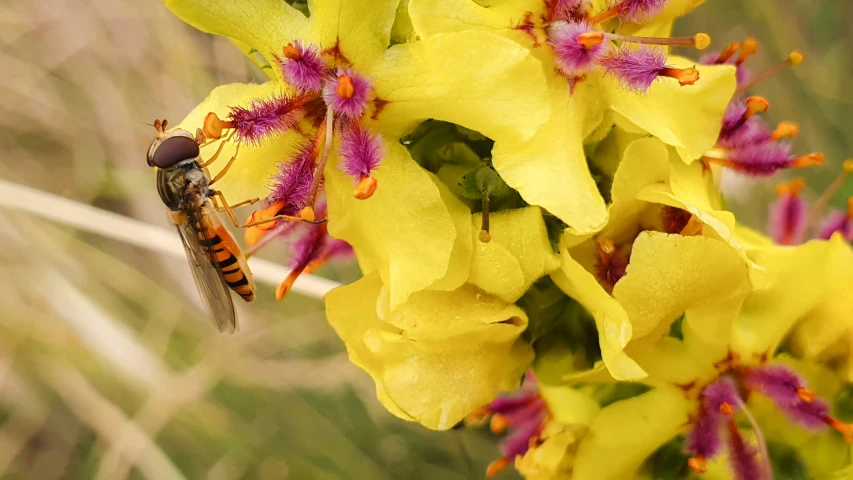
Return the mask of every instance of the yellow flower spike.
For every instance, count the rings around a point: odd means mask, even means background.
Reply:
[[[403,145],[385,140],[386,155],[381,168],[373,172],[380,186],[368,200],[357,200],[352,197],[352,182],[331,159],[325,173],[329,218],[329,232],[333,237],[344,239],[359,252],[359,260],[367,260],[378,272],[389,290],[392,309],[406,301],[412,293],[426,288],[446,275],[457,235],[456,227],[439,190],[429,174],[413,160]]]
[[[418,292],[394,311],[388,310],[387,299],[381,295],[382,284],[377,274],[371,274],[353,284],[333,290],[325,298],[329,322],[346,344],[351,360],[370,374],[375,380],[379,400],[394,414],[409,421],[416,421],[432,429],[448,429],[493,399],[500,389],[514,389],[533,357],[532,349],[519,337],[527,325],[527,318],[522,309],[480,292],[469,285],[451,292]]]
[[[269,140],[258,146],[247,144],[241,145],[238,158],[224,177],[216,183],[216,190],[221,191],[231,204],[251,198],[265,198],[269,193],[268,186],[271,178],[277,171],[279,161],[288,158],[301,138],[297,133],[291,132],[282,137]],[[267,98],[282,92],[282,85],[275,82],[268,82],[260,85],[235,83],[216,87],[205,100],[193,109],[176,127],[193,133],[204,126],[206,117],[211,113],[221,119],[227,117],[233,106],[245,106],[255,98]],[[212,176],[216,175],[236,152],[237,145],[233,140],[225,143],[217,161],[208,168]],[[221,145],[219,140],[201,148],[202,159],[209,159]]]
[[[303,14],[286,3],[278,0],[253,0],[249,2],[222,2],[215,0],[163,0],[166,7],[185,22],[204,32],[228,37],[254,49],[264,56],[268,63],[273,64],[273,54],[278,54],[282,48],[296,38],[304,38],[308,30],[308,20]]]
[[[490,222],[491,241],[486,244],[475,239],[471,272],[468,282],[508,302],[515,302],[526,292],[535,281],[559,268],[560,262],[558,255],[554,253],[550,245],[548,234],[540,209],[536,207],[528,207],[522,209],[498,212],[491,215]],[[481,214],[472,217],[472,230],[478,233]]]

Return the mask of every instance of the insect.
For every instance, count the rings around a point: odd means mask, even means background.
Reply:
[[[166,130],[168,122],[156,120],[153,125],[158,132],[147,153],[147,164],[157,169],[157,189],[162,200],[169,210],[169,220],[176,226],[184,247],[194,279],[201,297],[210,310],[214,324],[221,332],[232,333],[237,329],[236,317],[229,289],[233,290],[249,303],[255,298],[255,285],[245,257],[234,238],[218,219],[217,208],[224,209],[236,226],[240,226],[232,210],[236,206],[254,203],[257,198],[229,206],[220,192],[214,190],[209,187],[222,177],[236,158],[236,154],[215,178],[211,179],[206,168],[221,154],[221,148],[205,163],[200,156],[200,145],[206,140],[201,130],[194,136],[189,132],[178,129],[170,132]]]

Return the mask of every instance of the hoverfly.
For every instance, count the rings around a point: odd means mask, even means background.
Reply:
[[[233,290],[248,302],[255,299],[255,285],[244,255],[233,237],[220,221],[217,215],[218,197],[224,209],[234,223],[238,225],[233,212],[221,194],[210,188],[228,169],[236,156],[232,158],[223,170],[212,181],[205,167],[215,160],[222,148],[206,163],[200,158],[200,145],[206,139],[200,130],[195,137],[189,132],[178,129],[170,132],[166,131],[168,121],[156,120],[153,125],[158,131],[156,138],[148,149],[147,164],[157,169],[157,189],[162,200],[169,210],[169,219],[176,227],[183,244],[200,295],[210,311],[214,324],[221,332],[232,333],[237,329],[236,317],[229,289]],[[251,200],[234,206],[255,202]]]

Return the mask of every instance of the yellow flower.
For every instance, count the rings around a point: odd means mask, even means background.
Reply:
[[[378,398],[388,410],[402,419],[418,422],[430,428],[442,430],[450,428],[476,409],[490,402],[500,390],[511,390],[517,387],[522,375],[532,360],[532,349],[520,336],[527,326],[527,315],[519,308],[467,285],[450,292],[423,291],[415,293],[402,305],[391,311],[387,292],[377,274],[370,274],[353,284],[333,290],[325,297],[328,321],[346,344],[351,361],[369,373],[375,381]]]
[[[757,314],[760,310],[765,317],[776,313],[794,317],[796,325],[788,340],[788,345],[794,356],[832,366],[845,381],[853,381],[853,308],[853,252],[850,246],[839,233],[827,241],[813,241],[793,250],[808,251],[811,255],[790,259],[798,262],[802,272],[801,276],[787,278],[787,282],[775,282],[772,289],[766,292],[767,301],[754,309]],[[772,247],[755,251],[754,256],[794,256],[791,248]]]
[[[733,235],[734,219],[731,213],[715,209],[713,199],[699,164],[686,166],[660,140],[645,138],[633,142],[625,150],[613,180],[609,223],[595,237],[566,234],[563,239],[562,269],[550,277],[567,294],[582,304],[596,319],[604,364],[615,379],[623,380],[643,378],[646,374],[623,350],[636,351],[651,345],[667,332],[672,322],[689,309],[711,302],[723,301],[750,290],[761,278],[761,270],[749,262]]]
[[[372,83],[373,99],[361,121],[364,127],[381,135],[385,156],[374,176],[375,193],[365,201],[353,198],[353,183],[339,167],[342,161],[333,150],[324,172],[329,214],[328,233],[351,244],[365,273],[376,271],[389,290],[391,306],[403,304],[413,292],[431,288],[450,290],[460,286],[465,276],[447,270],[451,262],[467,265],[468,220],[457,213],[465,209],[453,196],[445,195],[433,177],[416,164],[398,139],[426,119],[444,120],[481,132],[499,144],[530,139],[549,116],[545,79],[539,61],[526,49],[513,42],[488,32],[476,31],[436,35],[424,41],[388,46],[399,0],[322,1],[310,3],[310,18],[281,1],[221,2],[209,0],[163,0],[174,13],[198,29],[227,37],[259,53],[272,67],[276,80],[263,85],[228,85],[218,88],[179,125],[194,133],[209,111],[223,117],[231,108],[295,89],[284,82],[276,63],[284,47],[297,43],[316,46],[337,64],[348,66]],[[216,186],[232,203],[253,197],[265,197],[269,192],[269,180],[300,138],[300,132],[294,130],[258,145],[242,144],[234,167]],[[220,156],[227,158],[236,152],[234,143],[227,143]],[[212,155],[217,145],[202,148],[203,158]],[[406,32],[406,21],[402,18],[395,31]],[[211,167],[212,175],[224,164],[224,159]],[[302,122],[301,129],[315,128]]]
[[[767,273],[766,288],[703,308],[686,311],[681,330],[683,340],[669,336],[634,355],[634,360],[649,376],[641,382],[654,387],[651,391],[606,407],[595,417],[578,447],[574,467],[574,480],[632,478],[649,455],[681,433],[687,433],[685,449],[693,455],[690,465],[697,473],[706,469],[712,478],[730,478],[732,465],[741,472],[769,468],[768,459],[757,445],[759,431],[803,449],[811,475],[838,468],[838,458],[828,463],[820,459],[820,451],[844,451],[844,437],[853,442],[853,428],[830,416],[828,403],[818,397],[831,397],[839,384],[809,365],[784,356],[775,357],[779,344],[814,298],[819,286],[794,293],[789,286],[806,276],[811,268],[822,265],[822,249],[817,241],[795,248],[776,248],[755,256],[756,261]],[[720,453],[723,442],[739,450],[741,460],[728,464]],[[745,450],[736,443],[744,439],[753,446]],[[702,421],[720,428],[704,429]],[[821,430],[826,424],[837,431]],[[732,436],[732,428],[737,431],[739,440]],[[723,428],[733,421],[735,427]]]
[[[735,89],[734,69],[729,66],[696,66],[700,79],[695,85],[682,87],[675,81],[667,79],[656,82],[645,95],[627,92],[617,81],[594,70],[573,76],[562,68],[548,42],[553,26],[547,27],[539,19],[557,20],[547,6],[550,2],[525,0],[501,2],[486,8],[471,0],[411,0],[410,14],[415,31],[425,40],[441,34],[476,30],[492,32],[517,42],[539,58],[547,80],[551,113],[549,121],[541,127],[533,138],[514,142],[502,142],[493,149],[493,165],[508,185],[517,190],[528,203],[543,207],[566,223],[576,233],[583,234],[599,230],[606,221],[605,204],[587,167],[583,146],[585,140],[595,140],[615,123],[624,128],[648,132],[675,147],[687,163],[692,162],[715,144],[724,110]],[[688,11],[699,2],[675,1],[645,25],[654,30],[668,30],[675,15]],[[693,62],[672,56],[669,61],[674,68],[693,68]],[[592,6],[593,13],[605,7],[602,1]]]

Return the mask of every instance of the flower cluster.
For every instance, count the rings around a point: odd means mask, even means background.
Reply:
[[[736,479],[768,479],[791,462],[778,462],[779,451],[797,451],[795,466],[815,478],[845,471],[853,430],[832,398],[853,378],[853,208],[825,213],[853,168],[848,161],[837,179],[810,206],[802,180],[780,184],[770,215],[769,237],[739,224],[718,187],[723,171],[765,178],[785,169],[821,166],[823,154],[796,155],[790,142],[800,129],[789,121],[770,128],[762,118],[770,101],[751,92],[761,81],[803,61],[798,51],[764,72],[752,74],[746,65],[760,45],[750,38],[694,60],[670,54],[678,47],[691,56],[712,44],[707,33],[671,39],[672,22],[702,3],[688,0],[505,0],[489,6],[475,0],[318,0],[310,3],[307,17],[284,2],[214,2],[207,0],[164,0],[175,14],[201,30],[230,37],[271,80],[265,84],[220,86],[178,126],[199,133],[203,158],[233,158],[210,166],[219,192],[229,199],[264,198],[243,226],[251,254],[273,241],[288,243],[291,272],[276,292],[281,300],[301,273],[313,271],[332,258],[354,256],[364,277],[325,296],[327,319],[345,345],[351,360],[374,379],[378,399],[393,415],[438,430],[489,423],[493,433],[507,435],[486,474],[494,475],[512,465],[529,479],[654,479],[663,464],[675,479],[691,474]]]

